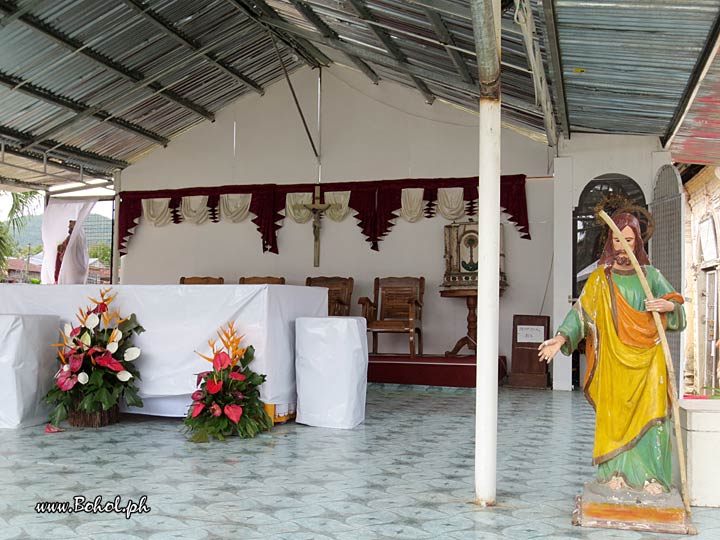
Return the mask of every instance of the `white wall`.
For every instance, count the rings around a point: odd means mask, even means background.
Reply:
[[[279,233],[279,255],[261,253],[260,235],[249,220],[240,224],[172,225],[163,228],[141,225],[129,243],[129,253],[122,260],[121,277],[123,283],[175,283],[180,275],[219,275],[234,283],[240,275],[284,275],[290,283],[302,284],[307,275],[352,275],[356,282],[354,298],[371,294],[373,277],[387,275],[424,275],[427,280],[425,319],[426,353],[443,353],[466,331],[466,312],[463,300],[439,297],[438,288],[443,276],[443,218],[424,219],[412,225],[400,219],[376,252],[371,251],[352,216],[341,223],[324,220],[321,236],[321,267],[312,268],[312,232],[310,224],[301,225],[286,219]],[[446,104],[425,105],[419,93],[385,81],[374,87],[362,75],[336,66],[323,72],[323,180],[329,182],[421,177],[453,177],[477,175],[478,135],[477,117]],[[203,123],[123,172],[123,191],[233,184],[314,182],[317,178],[316,165],[286,84],[282,82],[269,87],[265,96],[249,96],[220,112],[215,123]],[[511,284],[501,301],[500,352],[509,356],[512,314],[538,313],[546,285],[552,247],[552,180],[528,180],[527,192],[532,240],[522,240],[512,226],[506,227],[506,270]],[[548,161],[546,147],[504,128],[502,136],[502,174],[547,175]],[[311,129],[316,119],[316,72],[306,69],[291,76]],[[381,351],[405,351],[406,345],[397,340],[394,347],[388,347],[394,336],[380,336]],[[552,283],[544,313],[551,313]]]
[[[572,214],[586,185],[596,177],[609,173],[617,173],[629,176],[642,188],[647,202],[651,202],[656,172],[663,165],[670,162],[670,153],[662,151],[658,137],[574,134],[570,140],[561,140],[558,147],[558,156],[554,161],[555,190],[554,197],[553,221],[555,225],[553,245],[554,259],[553,328],[557,329],[571,306],[567,300],[571,294],[573,237],[572,232]],[[553,385],[555,389],[571,390],[571,358],[558,355],[553,364]]]

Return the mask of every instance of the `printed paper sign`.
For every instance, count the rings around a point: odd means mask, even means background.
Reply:
[[[517,325],[517,343],[539,343],[544,341],[545,330],[544,326],[539,326]]]

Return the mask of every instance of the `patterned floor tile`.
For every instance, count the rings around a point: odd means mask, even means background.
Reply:
[[[595,474],[590,462],[593,434],[593,412],[579,393],[500,389],[499,395],[498,428],[497,506],[484,508],[474,504],[474,390],[387,385],[369,385],[365,423],[354,430],[329,430],[288,423],[252,439],[197,445],[188,442],[179,420],[125,415],[122,423],[99,430],[72,429],[47,436],[41,428],[0,431],[0,540],[13,538],[118,540],[227,539],[260,540],[416,540],[429,539],[472,540],[580,539],[591,540],[667,540],[667,535],[574,527],[570,521],[576,495]],[[72,501],[75,495],[111,500],[117,494],[124,501],[146,495],[151,512],[129,518],[113,514],[36,514],[34,505],[41,501]],[[720,509],[697,508],[693,517],[701,540],[720,539]]]

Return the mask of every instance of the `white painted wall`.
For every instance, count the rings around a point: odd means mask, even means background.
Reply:
[[[555,227],[553,243],[555,264],[554,269],[553,317],[552,324],[554,330],[558,328],[571,306],[567,301],[571,293],[573,240],[572,233],[572,214],[586,185],[596,177],[609,173],[619,173],[629,176],[641,187],[648,202],[652,200],[655,176],[659,168],[670,161],[669,153],[662,151],[658,137],[581,134],[573,134],[571,140],[562,139],[558,146],[558,155],[554,161],[554,199],[553,220]],[[571,358],[558,355],[553,364],[553,388],[563,390],[571,390]]]
[[[313,269],[311,224],[300,225],[287,219],[279,233],[279,255],[261,253],[260,235],[249,220],[240,224],[172,225],[163,228],[141,225],[129,244],[129,254],[122,258],[121,278],[123,283],[175,283],[180,275],[218,275],[233,283],[242,275],[284,275],[289,283],[303,284],[307,275],[352,275],[356,281],[354,299],[371,294],[374,276],[425,275],[427,282],[424,322],[426,353],[443,353],[466,331],[466,310],[463,300],[439,297],[438,288],[443,276],[443,218],[424,219],[412,225],[400,219],[377,252],[371,251],[352,216],[341,223],[324,220],[321,241],[321,267]],[[477,117],[446,104],[425,105],[419,93],[385,81],[375,87],[361,75],[338,66],[323,72],[323,181],[349,181],[420,177],[453,177],[477,175],[478,145]],[[249,96],[220,112],[215,123],[203,123],[123,172],[123,190],[143,190],[233,184],[313,182],[317,179],[316,165],[286,84],[282,82],[269,87],[265,96]],[[512,314],[538,314],[547,282],[552,246],[552,180],[528,180],[527,191],[532,241],[523,240],[511,226],[505,227],[506,265],[510,286],[501,300],[500,353],[510,355]],[[502,174],[547,175],[548,154],[545,146],[504,128],[502,143]],[[291,76],[311,129],[316,119],[316,72],[305,69]],[[407,342],[385,335],[380,337],[380,351],[405,351]],[[551,313],[552,282],[544,308],[546,315]],[[354,314],[359,314],[359,306],[353,305]]]

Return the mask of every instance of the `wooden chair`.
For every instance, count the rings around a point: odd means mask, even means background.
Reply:
[[[409,333],[409,340],[410,358],[415,357],[415,335],[418,339],[417,354],[423,355],[422,326],[422,306],[425,284],[425,277],[389,277],[374,279],[374,301],[366,297],[358,299],[362,307],[362,314],[367,320],[367,328],[373,337],[372,350],[373,354],[377,353],[379,333]]]
[[[250,277],[241,277],[239,280],[239,284],[272,284],[285,285],[285,277],[263,276],[252,276]]]
[[[179,284],[189,284],[193,285],[202,284],[224,284],[224,278],[222,277],[197,276],[187,277],[184,276],[180,278]]]
[[[329,289],[328,294],[328,316],[349,316],[354,282],[353,278],[318,276],[320,277],[306,277],[306,286],[325,287]]]

